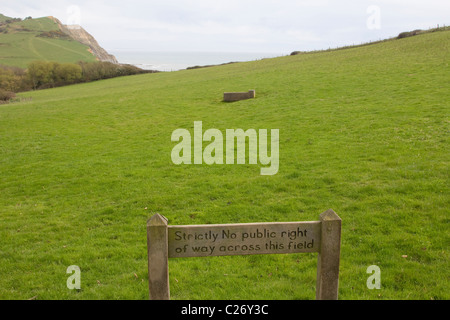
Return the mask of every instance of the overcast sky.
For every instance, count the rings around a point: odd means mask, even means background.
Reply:
[[[376,40],[394,36],[401,32],[416,29],[426,29],[440,25],[450,25],[450,0],[444,0],[353,0],[208,0],[150,0],[146,1],[134,0],[72,0],[0,0],[0,12],[8,16],[23,18],[29,16],[33,17],[54,16],[66,24],[79,24],[95,37],[107,51],[128,50],[158,51],[251,52],[268,52],[288,54],[295,50],[305,50],[324,49]]]

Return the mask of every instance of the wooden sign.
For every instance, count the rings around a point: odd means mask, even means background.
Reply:
[[[169,226],[166,218],[158,214],[154,215],[147,223],[149,270],[149,281],[150,299],[159,300],[168,300],[170,296],[169,283],[168,258],[202,257],[217,256],[267,254],[280,254],[318,252],[318,263],[316,299],[337,299],[338,293],[338,282],[340,251],[341,220],[333,210],[328,210],[320,215],[320,221],[304,222],[285,222],[208,225],[195,225]]]
[[[293,222],[289,223],[258,223],[218,225],[168,226],[168,233],[169,244],[168,249],[169,258],[212,256],[242,255],[263,254],[295,253],[306,252],[318,252],[320,243],[320,222]]]

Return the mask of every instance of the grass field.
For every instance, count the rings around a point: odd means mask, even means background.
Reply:
[[[36,36],[43,32],[52,31],[58,31],[59,29],[56,23],[49,18],[43,17],[44,18],[31,19],[12,23],[7,27],[8,33],[4,34],[0,34],[0,64],[20,67],[25,68],[31,62],[36,60],[55,61],[62,63],[70,62],[73,63],[80,61],[96,61],[95,56],[88,51],[89,47],[73,40],[46,38]]]
[[[0,299],[148,299],[146,236],[146,220],[156,212],[166,216],[171,224],[194,224],[317,220],[320,213],[331,208],[343,219],[339,299],[449,299],[449,113],[450,91],[449,55],[450,31],[433,33],[357,48],[292,56],[192,70],[127,77],[20,94],[33,100],[0,106]],[[315,299],[317,254],[294,254],[175,259],[170,260],[171,298],[176,299]],[[193,129],[194,121],[203,121],[203,129],[280,129],[280,170],[275,176],[261,176],[259,165],[174,165],[171,160],[171,133],[178,128]],[[256,89],[256,99],[230,103],[221,102],[223,92]],[[381,268],[381,290],[368,290],[366,268],[375,264]],[[81,290],[68,290],[66,268],[77,264],[81,269]]]

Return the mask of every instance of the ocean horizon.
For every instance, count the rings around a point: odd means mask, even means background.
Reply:
[[[272,58],[287,55],[286,53],[248,52],[176,52],[138,51],[116,50],[111,50],[110,53],[114,55],[119,62],[123,64],[130,64],[146,70],[169,71],[176,71],[186,69],[189,67],[211,65],[216,65],[231,62],[236,62],[253,61],[268,58]]]

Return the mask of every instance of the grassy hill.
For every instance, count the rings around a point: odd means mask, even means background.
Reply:
[[[36,60],[40,60],[61,62],[96,61],[96,59],[92,53],[88,51],[89,47],[58,33],[60,31],[58,25],[51,19],[47,17],[31,19],[4,24],[0,26],[0,64],[25,68],[29,62]],[[1,15],[0,22],[6,21],[8,17]]]
[[[343,219],[339,298],[347,299],[450,299],[448,271],[449,253],[449,67],[450,32],[444,31],[344,50],[306,54],[194,70],[133,76],[20,94],[24,102],[0,106],[0,217],[2,224],[0,231],[0,299],[148,299],[146,236],[146,220],[157,212],[167,217],[170,224],[191,224],[317,220],[320,213],[331,208]],[[317,256],[313,254],[170,259],[170,284],[172,299],[314,299]],[[203,129],[280,129],[280,170],[275,176],[261,176],[259,165],[174,165],[171,160],[171,133],[178,128],[192,129],[194,121],[203,121]],[[221,102],[223,92],[256,89],[256,99],[230,103]],[[81,269],[81,290],[68,291],[66,268],[77,264]],[[381,268],[381,290],[368,290],[366,268],[375,264]]]
[[[8,20],[12,20],[13,18],[6,16],[0,13],[0,22],[6,22]]]

